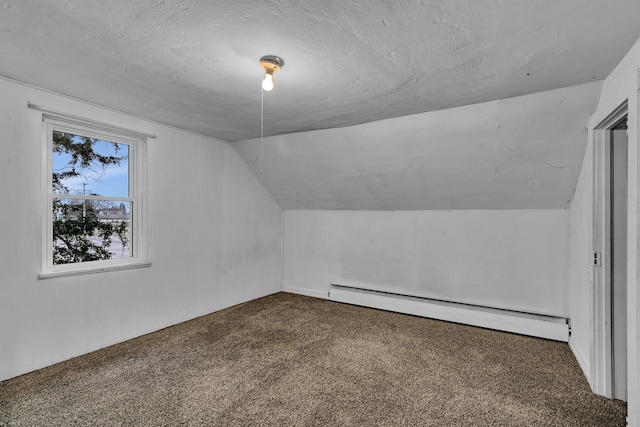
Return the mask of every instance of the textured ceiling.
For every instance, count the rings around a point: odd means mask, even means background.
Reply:
[[[265,135],[274,135],[351,125],[575,85],[604,78],[640,35],[640,1],[636,0],[525,0],[395,1],[229,0],[204,1],[142,0],[0,0],[0,75],[228,141],[249,139],[260,134],[260,56],[272,53],[283,57],[287,64],[276,76],[276,88],[265,96],[266,115]]]

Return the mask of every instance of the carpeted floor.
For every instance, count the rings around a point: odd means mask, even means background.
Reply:
[[[0,425],[5,426],[140,426],[332,426],[625,426],[625,403],[594,396],[566,344],[353,306],[290,294],[280,293],[234,307],[0,383]]]

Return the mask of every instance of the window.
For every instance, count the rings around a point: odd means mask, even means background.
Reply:
[[[98,126],[89,121],[83,122],[44,115],[46,151],[45,185],[46,189],[43,262],[42,277],[84,273],[149,265],[145,260],[143,222],[143,155],[145,138],[102,125]]]

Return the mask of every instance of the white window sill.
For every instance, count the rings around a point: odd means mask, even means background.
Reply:
[[[132,263],[128,263],[109,265],[104,265],[72,269],[56,271],[51,271],[43,272],[38,275],[38,279],[45,279],[63,277],[81,275],[112,271],[149,267],[153,264],[150,262],[134,262]]]

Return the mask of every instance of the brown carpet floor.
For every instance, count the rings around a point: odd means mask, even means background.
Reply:
[[[593,395],[567,344],[336,303],[307,297],[281,293],[240,305],[0,383],[0,426],[65,426],[69,425],[122,426],[332,426],[625,426],[625,403]]]

